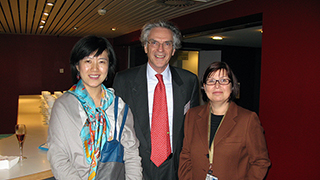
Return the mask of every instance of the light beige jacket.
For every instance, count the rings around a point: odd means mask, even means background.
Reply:
[[[49,148],[47,155],[48,159],[50,162],[53,174],[56,179],[88,179],[89,165],[85,159],[82,143],[79,135],[87,116],[82,106],[76,97],[70,93],[66,93],[56,100],[53,107],[49,124],[48,135],[47,141]],[[121,138],[121,143],[124,147],[124,155],[126,179],[142,179],[142,173],[141,160],[138,149],[139,145],[139,142],[135,134],[133,116],[130,109],[129,109],[126,121]],[[119,132],[123,116],[125,103],[121,98],[119,98],[118,107],[118,111],[117,132]],[[109,120],[111,125],[111,130],[114,129],[114,101],[106,111]],[[113,135],[113,132],[109,133]]]

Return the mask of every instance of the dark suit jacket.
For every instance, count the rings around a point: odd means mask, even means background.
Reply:
[[[256,179],[262,180],[265,176],[270,165],[266,143],[264,136],[264,131],[261,125],[258,117],[255,113],[240,107],[233,102],[232,101],[222,123],[219,128],[214,139],[214,151],[213,174],[218,177],[219,180],[233,180]],[[191,179],[196,180],[200,179],[204,180],[208,171],[209,165],[209,160],[207,156],[209,152],[208,133],[208,123],[210,111],[210,102],[205,105],[196,107],[189,110],[186,116],[185,123],[185,135],[182,152],[181,151],[179,170],[179,179],[182,180]]]
[[[150,159],[151,149],[150,128],[148,106],[147,79],[146,74],[147,64],[123,71],[116,74],[114,81],[113,87],[115,90],[115,94],[119,96],[129,105],[134,116],[134,125],[137,136],[140,142],[139,152],[142,158],[142,162],[144,179],[151,180],[172,180],[177,179],[178,166],[179,162],[179,157],[182,147],[183,139],[184,135],[183,130],[184,125],[185,109],[186,104],[190,103],[190,108],[199,105],[199,85],[197,76],[190,72],[182,69],[170,66],[170,69],[172,77],[173,99],[173,142],[173,153],[163,164],[158,167],[156,167]]]

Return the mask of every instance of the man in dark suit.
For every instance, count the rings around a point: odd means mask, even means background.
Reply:
[[[140,39],[148,58],[148,63],[138,67],[133,68],[117,73],[113,85],[116,95],[120,96],[130,107],[134,116],[135,126],[134,124],[136,134],[140,142],[139,152],[142,159],[143,175],[145,180],[173,180],[178,179],[177,175],[179,162],[179,157],[182,147],[184,132],[184,118],[187,111],[191,108],[199,105],[199,88],[198,79],[196,75],[186,70],[170,66],[169,62],[174,53],[181,45],[181,34],[178,28],[169,22],[161,20],[147,23],[142,29]],[[169,133],[167,132],[170,139],[169,151],[164,160],[159,163],[155,162],[151,156],[158,153],[152,147],[153,145],[151,135],[153,129],[151,124],[155,122],[152,115],[157,113],[153,113],[154,93],[158,80],[156,74],[162,75],[165,88],[167,107]]]

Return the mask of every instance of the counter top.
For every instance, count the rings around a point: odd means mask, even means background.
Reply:
[[[42,114],[40,113],[41,97],[40,95],[19,95],[18,119],[18,123],[25,124],[27,128],[27,132],[24,144],[23,155],[27,157],[26,159],[7,170],[0,170],[0,180],[5,179],[23,179],[23,177],[30,177],[24,179],[29,179],[33,175],[37,175],[35,179],[39,179],[43,178],[52,177],[52,175],[49,161],[47,159],[47,151],[42,150],[38,149],[41,144],[46,143],[48,126],[45,122]],[[0,154],[4,156],[19,156],[19,148],[17,139],[15,135],[13,135],[6,138],[0,140]]]

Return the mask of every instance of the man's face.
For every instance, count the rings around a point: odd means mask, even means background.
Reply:
[[[159,73],[163,72],[168,65],[171,58],[174,54],[175,53],[175,49],[173,49],[173,35],[172,31],[166,28],[161,27],[157,27],[152,29],[151,30],[148,38],[148,42],[144,47],[145,53],[147,53],[148,59],[148,61],[151,67],[158,73]]]

